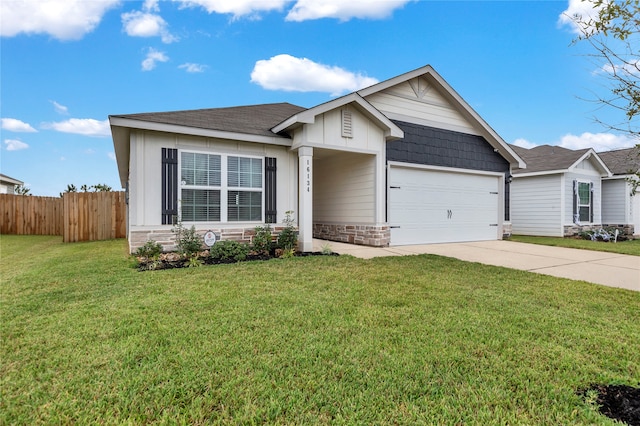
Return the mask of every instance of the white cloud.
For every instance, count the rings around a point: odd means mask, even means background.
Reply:
[[[144,4],[143,5],[143,10],[150,12],[158,12],[159,8],[158,4],[159,0],[145,0]]]
[[[58,102],[51,100],[53,101],[50,101],[54,107],[54,110],[59,114],[64,115],[68,115],[68,107],[65,106],[58,103]]]
[[[44,123],[42,127],[65,133],[80,134],[80,135],[101,137],[110,135],[110,126],[108,120],[101,121],[93,119],[82,119],[72,118],[63,122]]]
[[[138,11],[128,12],[121,15],[124,30],[129,36],[142,37],[149,37],[160,36],[163,43],[171,43],[178,40],[176,37],[169,32],[167,23],[160,15]]]
[[[525,139],[521,138],[519,138],[512,142],[512,144],[523,148],[530,149],[536,147],[537,145]]]
[[[316,63],[306,58],[298,58],[285,54],[281,54],[266,60],[257,61],[251,74],[251,81],[268,90],[278,90],[302,92],[327,92],[334,96],[353,91],[375,84],[378,80],[361,74],[348,71],[338,67],[325,65]]]
[[[110,152],[108,153],[107,154],[108,158],[114,161],[116,161],[116,157],[114,152]]]
[[[1,124],[1,128],[9,131],[16,132],[25,132],[30,133],[37,132],[37,130],[27,123],[23,122],[20,120],[12,118],[0,118]]]
[[[11,37],[21,33],[30,34],[48,34],[55,38],[62,40],[75,40],[80,39],[86,34],[94,30],[100,22],[107,11],[119,4],[119,0],[1,0],[0,5],[0,35]]]
[[[600,70],[610,74],[617,74],[621,76],[635,77],[640,78],[640,59],[632,59],[625,63],[616,65],[606,64]]]
[[[385,18],[391,15],[395,9],[401,8],[411,0],[387,0],[383,1],[377,0],[298,0],[286,17],[286,21],[301,21],[325,18],[333,18],[343,21],[347,21],[353,18],[368,19],[380,19]]]
[[[638,141],[624,135],[619,135],[608,133],[592,133],[586,132],[579,135],[568,134],[562,137],[558,145],[565,148],[577,150],[577,149],[592,148],[597,152],[625,148],[633,147]]]
[[[19,140],[11,139],[5,139],[4,143],[5,143],[7,152],[8,151],[16,151],[25,149],[29,148],[29,145]]]
[[[286,4],[292,0],[173,0],[182,4],[182,7],[203,7],[208,13],[231,14],[235,20],[246,16],[256,18],[260,12],[278,11],[282,10]]]
[[[184,69],[186,72],[191,73],[199,73],[204,72],[204,71],[207,66],[205,65],[193,63],[184,63],[186,64],[179,65],[178,68],[180,69]]]
[[[150,48],[145,59],[142,62],[142,71],[148,71],[153,70],[156,66],[158,62],[167,62],[170,58],[163,52],[158,51],[152,48]]]
[[[558,24],[561,26],[569,26],[572,32],[576,34],[582,34],[581,28],[585,28],[589,31],[594,31],[594,28],[586,26],[591,19],[597,17],[598,11],[603,7],[594,8],[592,2],[580,0],[569,0],[567,9],[559,15]],[[580,24],[576,21],[581,21],[584,23]]]

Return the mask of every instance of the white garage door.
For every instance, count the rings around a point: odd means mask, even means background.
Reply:
[[[388,221],[391,227],[391,245],[397,245],[492,240],[498,239],[499,207],[499,195],[498,186],[500,181],[498,176],[400,167],[390,167],[389,178],[389,214]]]

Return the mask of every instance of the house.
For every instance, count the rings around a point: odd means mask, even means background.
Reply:
[[[128,194],[128,238],[131,251],[152,239],[167,247],[173,244],[171,229],[176,220],[201,232],[212,231],[220,238],[250,241],[256,226],[267,223],[280,230],[286,211],[293,211],[299,231],[300,250],[311,251],[313,238],[376,246],[500,239],[508,231],[508,181],[512,166],[525,167],[523,160],[452,88],[431,66],[426,66],[308,109],[284,103],[184,111],[115,115],[109,117],[120,179]]]
[[[527,169],[513,169],[511,192],[511,215],[513,234],[543,236],[573,236],[584,230],[602,227],[602,179],[613,176],[607,166],[593,149],[572,150],[556,146],[543,145],[530,149],[512,146],[513,150],[527,163]]]
[[[24,185],[24,182],[15,179],[3,174],[0,174],[0,194],[14,194],[15,187]]]
[[[640,236],[640,192],[632,196],[632,183],[628,180],[637,178],[636,174],[640,169],[640,147],[603,152],[598,154],[611,171],[613,176],[603,179],[602,186],[602,221],[604,226],[613,226],[621,228],[624,233],[631,235]]]

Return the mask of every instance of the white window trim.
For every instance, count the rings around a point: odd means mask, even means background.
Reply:
[[[178,200],[178,220],[182,223],[182,189],[220,190],[220,222],[198,221],[191,221],[183,223],[198,224],[212,223],[219,224],[231,224],[233,225],[246,223],[255,224],[264,223],[265,217],[265,178],[264,167],[265,157],[251,155],[247,155],[237,152],[233,153],[229,152],[207,151],[187,149],[178,149],[178,156],[179,189]],[[221,186],[190,185],[183,185],[182,180],[182,152],[191,153],[213,155],[217,155],[221,157]],[[228,157],[236,157],[257,159],[261,160],[261,173],[262,177],[261,181],[262,185],[260,188],[232,187],[228,186]],[[258,221],[228,221],[228,191],[261,192],[261,219]]]
[[[593,223],[591,220],[593,213],[591,210],[592,199],[594,195],[592,189],[593,185],[592,181],[576,179],[577,185],[577,190],[575,195],[576,199],[576,206],[577,210],[576,212],[578,219],[579,224],[589,224]],[[579,192],[581,183],[589,185],[589,199],[586,205],[580,203],[580,199]],[[588,219],[585,221],[580,220],[580,207],[587,207],[589,210]]]

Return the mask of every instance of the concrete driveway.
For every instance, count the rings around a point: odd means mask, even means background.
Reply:
[[[334,252],[362,258],[424,254],[433,254],[456,258],[462,260],[504,267],[577,280],[581,280],[597,284],[637,291],[640,291],[640,257],[603,252],[555,247],[507,241],[494,241],[398,246],[383,248],[375,248],[314,239],[314,250],[321,251],[325,245],[329,245]]]

